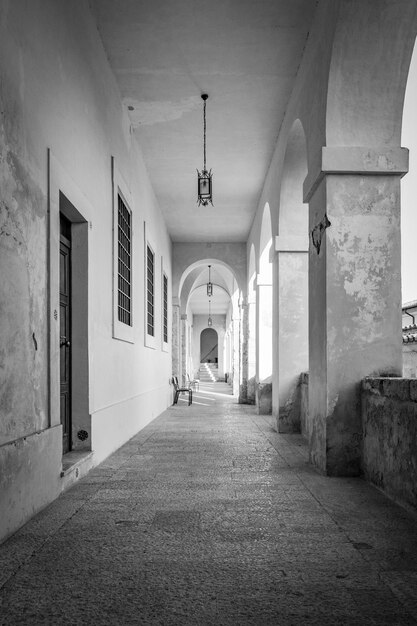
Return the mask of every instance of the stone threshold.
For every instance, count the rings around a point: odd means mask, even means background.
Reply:
[[[81,469],[84,469],[83,465],[86,465],[88,461],[91,461],[93,456],[93,451],[89,450],[81,451],[72,451],[62,456],[62,465],[61,478],[67,477],[74,472],[77,479]],[[88,464],[91,468],[91,463]]]

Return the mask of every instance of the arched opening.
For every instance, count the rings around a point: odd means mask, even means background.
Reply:
[[[271,413],[272,407],[272,342],[273,336],[272,329],[273,315],[272,317],[273,299],[272,274],[272,265],[270,261],[270,255],[272,243],[272,232],[270,208],[267,202],[264,208],[261,230],[259,249],[260,253],[259,264],[259,273],[257,277],[256,309],[257,315],[257,340],[256,344],[257,354],[256,364],[257,394],[257,404],[259,413],[266,414]]]
[[[410,341],[408,335],[416,334],[415,322],[417,321],[417,288],[415,274],[415,269],[417,265],[417,249],[415,244],[417,229],[417,214],[415,210],[415,200],[417,192],[417,125],[415,115],[417,104],[417,45],[415,44],[410,65],[404,103],[402,129],[402,139],[401,144],[409,149],[409,173],[401,179],[401,223],[402,257],[401,261],[402,271],[402,284],[403,328],[403,376],[417,378],[417,344],[414,340]]]
[[[277,239],[278,293],[278,307],[276,323],[279,330],[276,334],[278,341],[274,353],[274,370],[278,378],[278,390],[274,389],[273,404],[273,412],[278,418],[278,432],[299,432],[301,425],[304,433],[306,424],[300,425],[300,409],[299,384],[300,374],[308,370],[308,252],[309,245],[308,236],[308,205],[303,203],[303,183],[307,174],[307,151],[304,130],[300,120],[295,120],[289,134],[284,158],[279,209],[279,235]]]
[[[234,395],[239,394],[239,384],[241,375],[239,342],[241,329],[239,325],[241,290],[235,273],[228,264],[218,259],[208,258],[194,262],[187,267],[180,278],[179,309],[180,324],[179,333],[179,368],[183,380],[198,378],[203,380],[207,372],[207,364],[213,370],[211,380],[226,381],[231,385]],[[216,340],[205,349],[200,342],[208,335],[215,333]],[[208,289],[210,283],[210,296]],[[211,323],[207,324],[210,317]]]
[[[212,328],[206,328],[201,332],[200,339],[200,363],[218,363],[218,334],[216,330]]]
[[[256,400],[256,269],[255,248],[253,244],[251,245],[248,270],[248,288],[247,309],[248,319],[247,323],[248,341],[248,362],[247,403],[254,404]]]

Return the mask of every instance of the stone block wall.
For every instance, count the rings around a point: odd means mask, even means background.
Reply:
[[[417,343],[416,341],[404,343],[403,339],[403,376],[409,378],[417,378]]]
[[[363,442],[362,468],[366,479],[383,489],[389,496],[402,503],[417,509],[417,379],[395,378],[365,378],[362,383],[362,408]]]

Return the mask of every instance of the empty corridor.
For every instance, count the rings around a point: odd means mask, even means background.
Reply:
[[[331,479],[318,475],[308,464],[305,445],[298,435],[278,435],[272,428],[272,418],[255,415],[254,407],[237,405],[226,384],[206,384],[196,393],[191,407],[183,400],[167,411],[0,546],[0,624],[62,624],[239,625],[368,624],[417,624],[417,520],[360,479]]]

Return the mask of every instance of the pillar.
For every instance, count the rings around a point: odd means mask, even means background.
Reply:
[[[247,332],[248,336],[247,340],[248,344],[248,370],[247,393],[247,404],[256,404],[256,299],[254,292],[249,296],[247,308]]]
[[[274,290],[277,295],[274,305],[277,311],[274,315],[274,345],[273,414],[277,419],[278,432],[287,433],[300,432],[300,374],[308,370],[308,254],[309,243],[308,236],[282,235],[275,237]]]
[[[180,367],[181,375],[181,381],[182,385],[185,385],[187,380],[187,366],[188,358],[187,349],[188,339],[187,335],[188,331],[187,322],[187,314],[181,314],[181,322],[180,326],[181,330],[180,332],[181,338],[181,369]]]
[[[173,298],[172,309],[172,374],[180,378],[180,320],[180,306],[178,298]]]
[[[248,388],[248,306],[246,302],[243,302],[240,309],[241,313],[240,334],[241,353],[240,372],[239,403],[243,404],[247,404]]]
[[[402,376],[400,251],[400,178],[408,169],[408,151],[402,148],[348,147],[322,147],[318,170],[309,173],[304,184],[304,201],[309,201],[310,220],[309,325],[309,416],[311,427],[310,457],[315,465],[328,475],[356,475],[360,472],[361,425],[360,382],[366,376]]]
[[[273,292],[272,285],[272,277],[264,277],[258,273],[256,281],[256,290],[257,294],[256,298],[257,312],[256,318],[257,322],[256,329],[256,351],[257,355],[256,362],[256,378],[257,382],[256,393],[256,399],[257,409],[259,414],[271,414],[272,410],[272,301]]]
[[[233,316],[233,334],[232,338],[233,342],[233,395],[239,396],[240,380],[240,359],[241,361],[240,352],[240,316]]]

